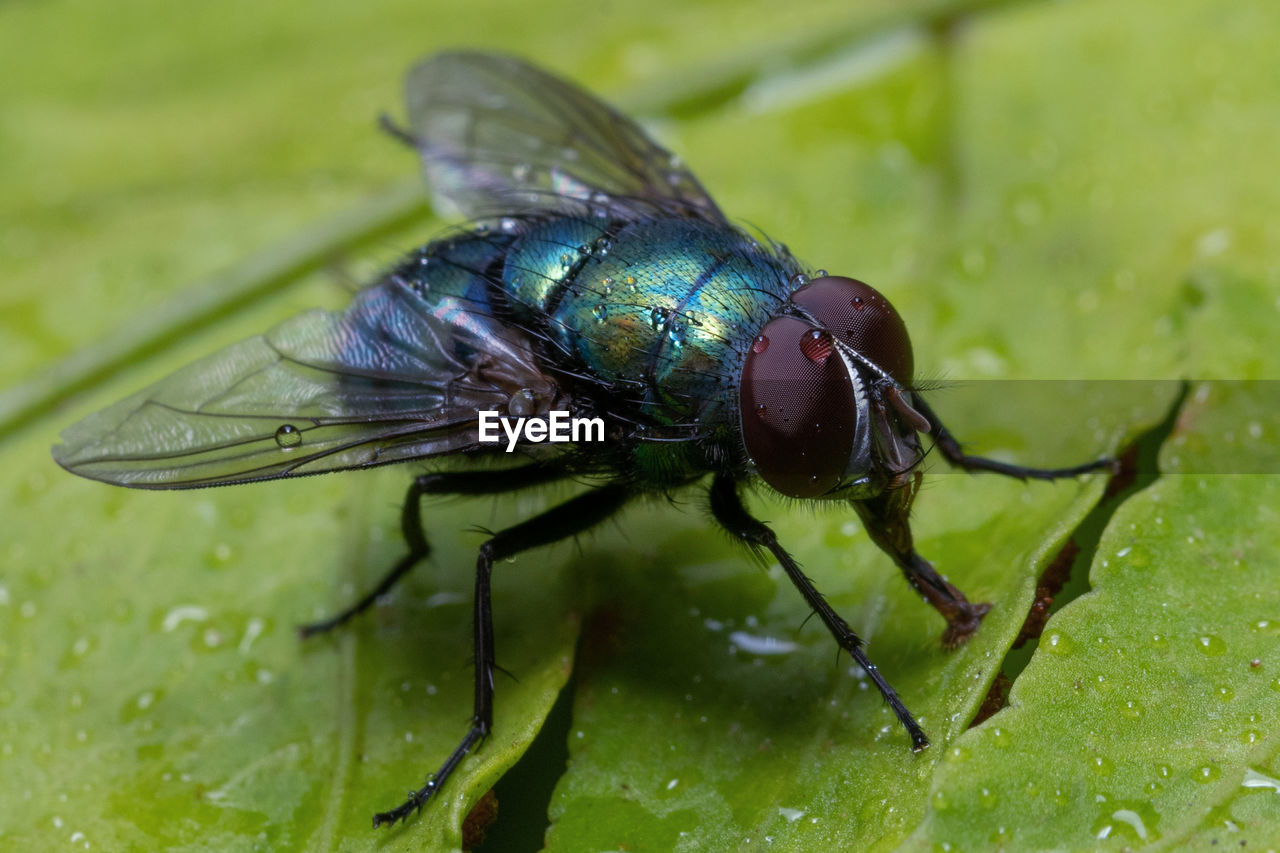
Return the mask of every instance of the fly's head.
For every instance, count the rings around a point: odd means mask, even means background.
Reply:
[[[796,498],[865,499],[906,481],[921,456],[917,432],[929,432],[929,422],[910,405],[913,354],[906,328],[899,314],[881,294],[863,282],[840,276],[822,276],[802,285],[758,333],[748,352],[741,376],[739,401],[743,440],[748,457],[764,481],[779,493]]]

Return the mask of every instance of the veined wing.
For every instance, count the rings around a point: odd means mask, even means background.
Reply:
[[[557,387],[539,368],[521,335],[449,296],[424,302],[407,282],[392,277],[360,293],[343,314],[315,310],[294,317],[265,334],[240,342],[193,363],[150,387],[69,427],[53,450],[56,461],[75,474],[120,485],[161,489],[220,485],[372,466],[478,447],[477,410],[505,410],[515,394],[524,413],[541,414],[556,406]]]
[[[723,222],[724,216],[693,174],[672,154],[653,141],[632,121],[582,89],[512,56],[479,52],[453,52],[436,55],[415,66],[406,78],[406,101],[414,144],[418,147],[431,188],[471,218],[543,210],[581,210],[584,204],[611,214],[632,215],[657,210]]]

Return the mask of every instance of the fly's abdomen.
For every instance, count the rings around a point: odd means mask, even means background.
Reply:
[[[453,297],[487,315],[492,315],[491,282],[500,272],[502,259],[516,238],[511,235],[486,230],[434,241],[411,255],[390,273],[389,277],[399,281],[420,295],[426,302],[433,303],[444,297]]]
[[[502,278],[508,301],[514,314],[522,320],[549,316],[567,285],[575,281],[592,259],[607,251],[610,242],[606,234],[609,222],[606,218],[565,216],[529,223],[520,238],[512,247],[505,260]]]

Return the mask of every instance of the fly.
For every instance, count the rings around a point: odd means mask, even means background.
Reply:
[[[428,58],[409,71],[406,84],[408,128],[387,127],[419,154],[439,208],[456,208],[473,222],[418,249],[358,294],[345,312],[305,312],[261,335],[222,349],[65,430],[53,457],[71,473],[136,489],[180,489],[251,482],[455,455],[506,455],[502,446],[482,441],[480,415],[523,424],[567,418],[600,425],[599,440],[541,443],[521,434],[521,465],[433,472],[412,479],[401,512],[407,552],[368,594],[327,620],[302,627],[304,637],[332,630],[365,610],[429,553],[418,504],[425,495],[497,495],[569,478],[590,484],[588,490],[533,518],[493,534],[479,549],[474,594],[476,696],[470,729],[436,772],[400,805],[374,816],[374,826],[396,823],[424,805],[492,728],[495,657],[489,583],[494,562],[593,528],[642,495],[707,485],[706,499],[714,519],[738,540],[776,560],[838,643],[865,670],[903,726],[916,752],[929,740],[896,692],[868,657],[861,640],[821,595],[768,526],[751,515],[741,497],[745,487],[757,481],[790,498],[847,502],[911,584],[946,620],[942,644],[953,649],[973,635],[990,605],[971,602],[915,550],[907,516],[920,484],[924,434],[953,466],[1023,478],[1054,479],[1112,467],[1108,459],[1062,469],[1027,468],[967,455],[913,385],[913,354],[903,318],[878,291],[858,280],[803,268],[782,245],[764,245],[729,221],[692,173],[630,120],[580,89],[512,56],[457,51]]]

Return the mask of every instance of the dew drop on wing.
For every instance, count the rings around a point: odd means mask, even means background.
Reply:
[[[602,323],[606,320],[608,314],[606,305],[602,303],[593,306],[592,313],[596,321]]]
[[[537,401],[534,392],[528,388],[522,389],[511,396],[508,401],[508,413],[515,417],[528,417],[536,413]]]
[[[284,424],[277,429],[274,436],[275,441],[280,448],[285,449],[290,449],[298,447],[302,444],[302,435],[300,430],[291,424]]]

